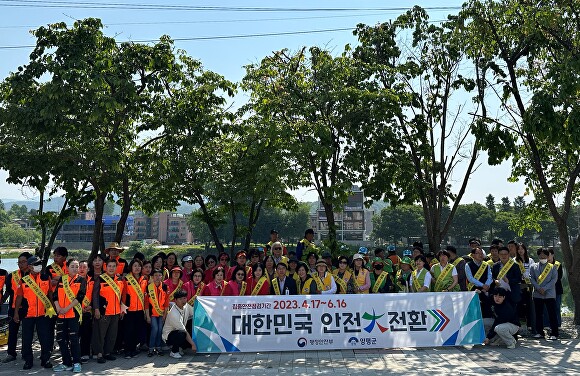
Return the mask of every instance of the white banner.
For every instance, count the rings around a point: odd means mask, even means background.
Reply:
[[[194,325],[194,339],[199,353],[224,352],[290,351],[301,350],[452,346],[458,345],[481,344],[485,337],[479,299],[475,292],[451,292],[443,293],[379,294],[271,296],[227,297],[198,297],[195,304]]]

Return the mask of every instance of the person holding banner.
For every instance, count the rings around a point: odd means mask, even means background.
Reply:
[[[112,351],[115,345],[121,313],[125,313],[122,309],[121,303],[122,291],[124,287],[124,282],[119,279],[116,274],[118,265],[116,259],[109,258],[106,263],[106,272],[99,275],[99,277],[94,280],[92,301],[94,312],[97,339],[93,343],[93,352],[97,354],[97,362],[104,363],[108,360],[116,360],[116,357],[112,355]],[[95,337],[95,332],[92,336]]]
[[[227,284],[225,287],[224,296],[242,296],[246,295],[247,286],[246,277],[246,267],[238,265],[235,267],[231,268],[232,272],[231,280]]]
[[[13,319],[16,323],[20,322],[19,312],[20,308],[23,304],[28,307],[26,315],[22,320],[22,355],[24,362],[23,370],[28,370],[32,368],[33,364],[33,353],[32,349],[34,333],[36,331],[41,347],[41,366],[45,368],[53,368],[50,360],[50,356],[53,344],[50,339],[55,337],[50,334],[51,326],[50,320],[56,313],[52,304],[52,300],[51,277],[47,274],[41,274],[42,268],[42,260],[33,255],[27,261],[29,268],[28,273],[23,276],[21,283],[16,293],[15,309]]]
[[[294,279],[286,276],[287,266],[284,262],[280,262],[276,267],[276,277],[271,280],[271,286],[270,295],[297,295],[297,288],[296,283]]]
[[[225,291],[226,282],[224,281],[225,273],[224,268],[218,267],[212,272],[213,280],[204,287],[202,291],[202,296],[220,296],[224,295]]]
[[[79,337],[79,322],[82,322],[83,309],[81,303],[86,295],[86,279],[78,275],[79,265],[78,260],[72,259],[68,261],[68,274],[61,277],[61,279],[53,295],[54,305],[58,314],[56,325],[56,335],[62,358],[62,363],[53,368],[54,372],[71,371],[77,373],[81,372],[80,356],[81,356]]]
[[[332,275],[328,270],[328,263],[323,259],[319,259],[316,264],[317,272],[313,277],[314,281],[316,282],[317,288],[321,294],[335,294],[337,290],[337,287],[334,279]]]
[[[440,250],[437,256],[439,263],[437,263],[431,267],[431,273],[434,278],[434,285],[433,292],[441,292],[460,291],[458,283],[458,274],[455,266],[449,262],[450,254],[447,250]]]
[[[411,292],[429,292],[430,290],[432,277],[430,272],[426,269],[427,262],[427,258],[423,255],[419,255],[414,258],[415,264],[415,270],[411,274],[410,280]]]
[[[264,268],[262,264],[254,264],[252,267],[252,273],[248,280],[248,285],[246,290],[246,294],[250,296],[265,295],[270,295],[270,281],[264,273]]]
[[[536,317],[536,333],[533,338],[543,338],[543,314],[544,306],[546,306],[550,323],[551,332],[548,340],[557,340],[559,335],[557,319],[556,298],[556,283],[558,279],[557,267],[548,262],[549,250],[546,248],[541,248],[537,251],[539,262],[530,267],[530,278],[531,282],[534,287],[533,297]]]
[[[142,263],[139,259],[133,259],[129,264],[130,273],[127,274],[124,279],[124,287],[122,297],[122,301],[127,308],[127,312],[123,319],[124,343],[124,347],[125,359],[129,359],[138,355],[137,346],[140,337],[136,335],[145,324],[145,298],[147,291],[148,281],[141,277]]]
[[[354,277],[356,285],[356,293],[369,293],[370,285],[371,285],[370,280],[370,273],[363,265],[364,261],[363,254],[358,253],[353,256],[353,269]]]
[[[311,295],[320,293],[317,288],[316,281],[314,280],[309,272],[309,269],[307,264],[303,262],[299,262],[296,273],[298,274],[299,278],[297,282],[297,288],[298,294],[303,295]]]
[[[337,293],[342,294],[349,294],[354,293],[356,288],[352,272],[348,269],[348,258],[344,255],[338,257],[338,268],[333,271],[334,278],[338,286],[338,290]]]

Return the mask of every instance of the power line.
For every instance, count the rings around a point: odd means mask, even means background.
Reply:
[[[340,15],[324,16],[302,17],[265,18],[255,19],[239,19],[217,20],[206,20],[184,21],[168,21],[146,22],[134,22],[112,23],[106,23],[105,26],[115,26],[138,25],[152,25],[175,24],[196,24],[219,23],[230,23],[251,22],[274,21],[308,20],[317,19],[322,19],[345,18],[356,17],[377,16],[386,13],[391,13],[391,11],[382,11],[378,12],[361,14]],[[11,25],[6,26],[0,26],[0,29],[33,28],[39,27],[38,25]]]
[[[1,6],[14,7],[56,8],[101,9],[120,9],[143,10],[191,11],[216,11],[239,12],[337,12],[360,11],[405,11],[410,8],[407,7],[367,8],[297,8],[275,7],[252,7],[212,6],[195,6],[160,4],[136,4],[112,2],[93,2],[63,1],[53,0],[49,1],[39,0],[0,0]],[[436,11],[453,10],[460,10],[461,6],[442,6],[440,7],[426,7],[423,9]]]
[[[253,38],[258,37],[281,36],[305,34],[311,34],[344,31],[351,31],[355,29],[351,27],[349,28],[326,29],[320,30],[297,31],[285,32],[262,33],[256,34],[244,34],[236,35],[216,36],[198,37],[194,37],[172,38],[173,41],[192,41],[215,40],[232,39]],[[36,45],[20,45],[16,46],[0,46],[0,49],[15,49],[34,48]],[[116,43],[119,44],[130,42],[135,43],[152,43],[160,41],[156,39],[154,40],[142,40],[120,41]]]

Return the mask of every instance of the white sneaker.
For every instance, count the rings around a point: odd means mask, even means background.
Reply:
[[[514,349],[516,348],[516,344],[514,342],[513,344],[507,345],[507,349]]]
[[[182,357],[184,355],[184,351],[180,348],[179,351],[179,353]]]
[[[178,359],[183,357],[182,356],[179,352],[175,353],[174,352],[170,352],[170,357]]]

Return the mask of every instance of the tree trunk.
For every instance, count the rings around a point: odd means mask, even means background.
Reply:
[[[96,197],[94,203],[95,215],[94,224],[93,239],[91,253],[90,258],[91,260],[100,252],[103,241],[102,242],[103,226],[103,214],[106,197],[106,194],[98,192],[96,192]]]
[[[250,214],[248,220],[248,230],[245,237],[244,244],[244,249],[249,250],[251,242],[253,233],[253,229],[254,229],[259,217],[264,200],[263,198],[257,203],[254,201],[252,202],[250,210]]]
[[[328,225],[328,246],[332,254],[334,255],[338,254],[337,231],[334,216],[333,204],[321,200],[324,207]],[[343,220],[344,222],[344,217]]]
[[[122,239],[124,234],[126,224],[131,208],[131,196],[129,190],[129,181],[126,176],[123,180],[123,203],[119,220],[116,227],[115,242],[121,244]]]
[[[230,250],[230,259],[234,259],[235,250],[235,246],[237,237],[237,224],[236,211],[236,207],[234,203],[230,201],[230,212],[232,223],[232,236]]]
[[[208,226],[211,235],[215,245],[218,253],[224,252],[224,248],[222,243],[220,241],[218,236],[217,231],[214,225],[211,217],[201,195],[196,194],[196,198],[201,210],[202,210],[204,220]]]

